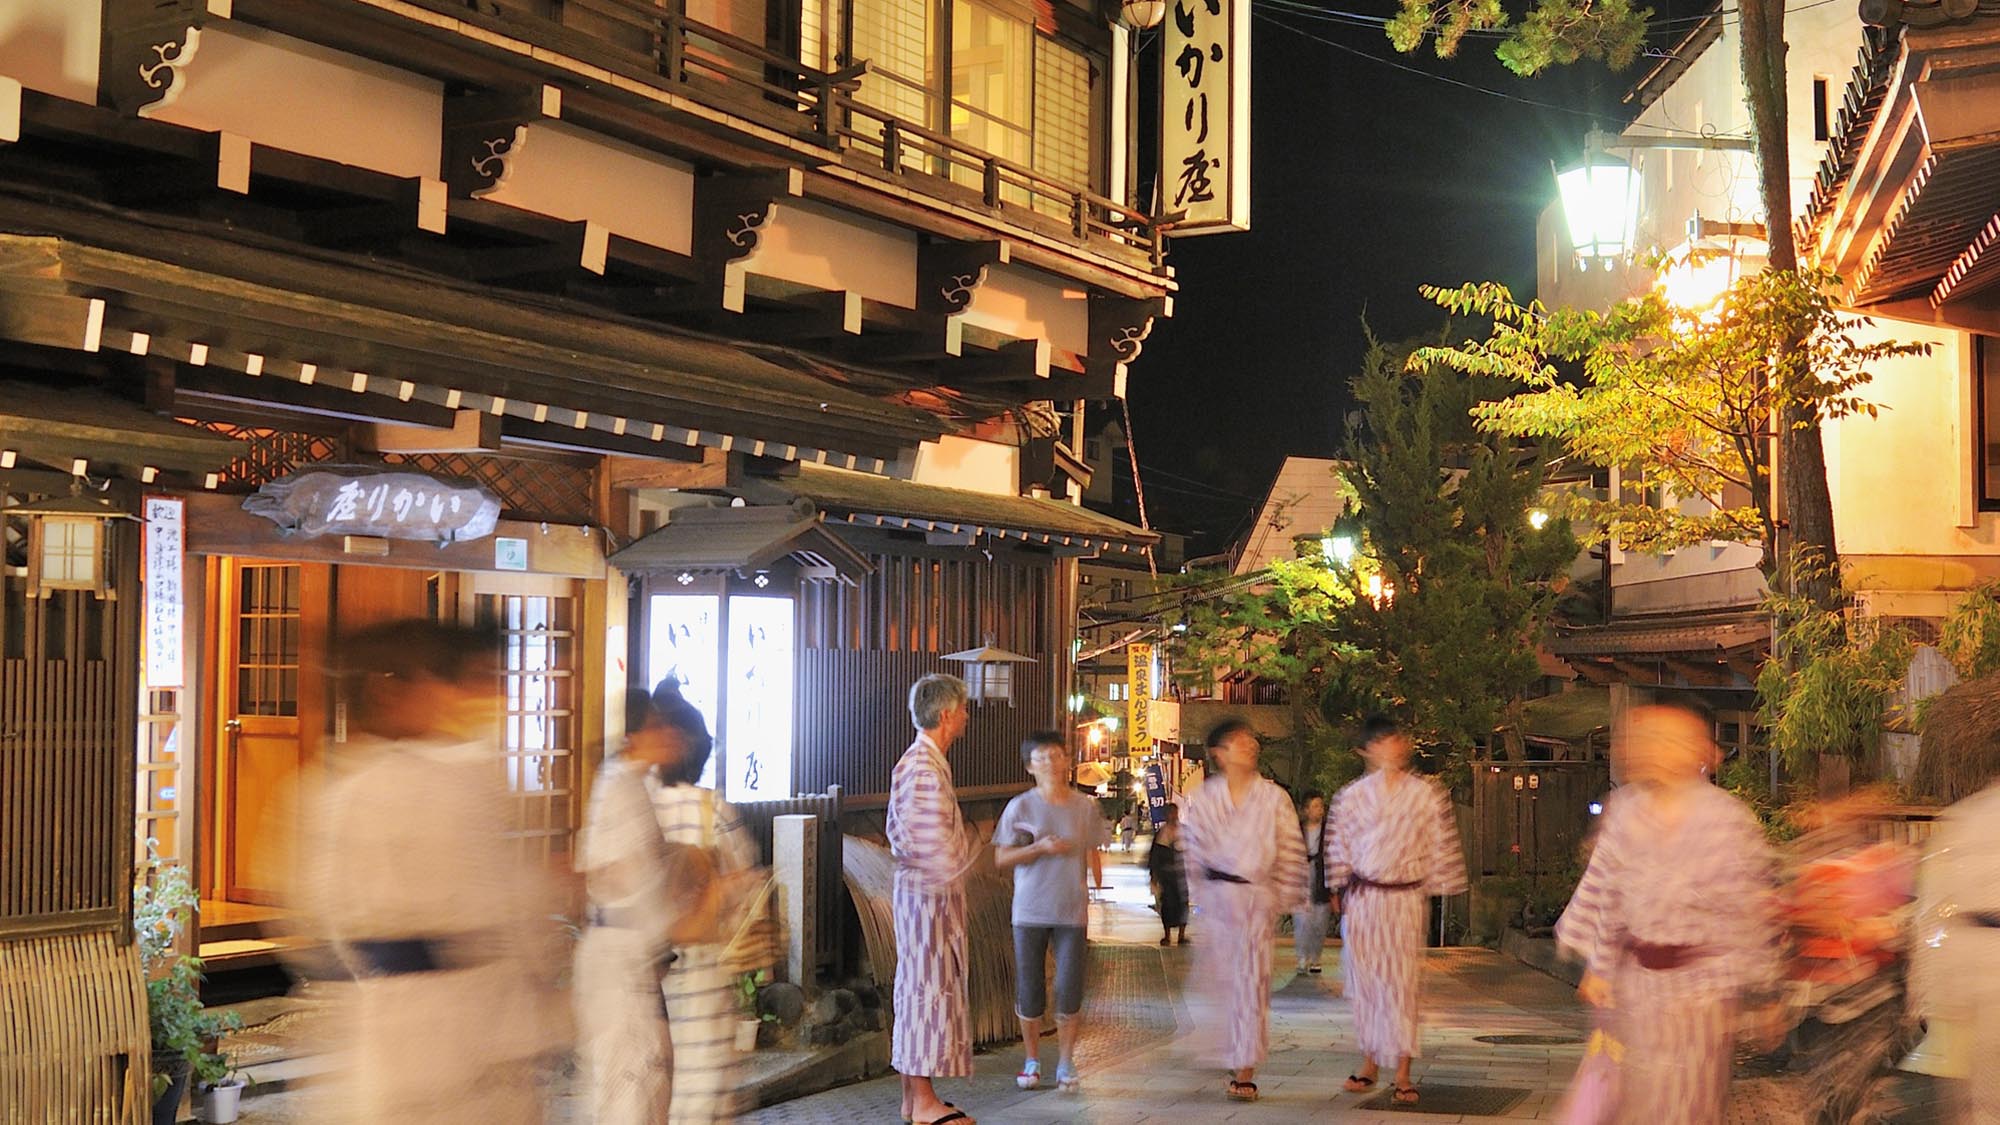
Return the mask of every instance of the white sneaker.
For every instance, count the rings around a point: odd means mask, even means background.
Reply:
[[[1032,1090],[1038,1088],[1040,1079],[1038,1060],[1030,1059],[1025,1062],[1022,1069],[1015,1077],[1016,1086],[1022,1090]]]
[[[1066,1061],[1059,1061],[1056,1077],[1059,1091],[1068,1094],[1074,1094],[1080,1092],[1080,1077]]]

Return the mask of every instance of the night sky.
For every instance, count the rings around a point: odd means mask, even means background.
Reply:
[[[1170,257],[1182,286],[1174,318],[1156,324],[1128,386],[1151,523],[1198,535],[1196,549],[1219,550],[1244,526],[1284,456],[1335,453],[1347,406],[1346,384],[1363,354],[1363,313],[1380,336],[1393,340],[1437,329],[1444,317],[1415,291],[1420,284],[1490,279],[1532,291],[1535,217],[1556,192],[1550,164],[1574,160],[1592,120],[1581,113],[1524,104],[1450,85],[1433,74],[1604,117],[1600,124],[1615,132],[1629,112],[1619,99],[1654,63],[1644,58],[1622,74],[1588,63],[1527,79],[1513,77],[1492,58],[1492,39],[1468,40],[1459,59],[1397,55],[1379,28],[1303,15],[1294,0],[1259,0],[1254,30],[1252,231],[1175,240]],[[1389,15],[1385,1],[1355,2],[1363,14]],[[1654,39],[1671,47],[1683,26],[1664,26]],[[1309,39],[1309,34],[1372,56],[1373,60]]]

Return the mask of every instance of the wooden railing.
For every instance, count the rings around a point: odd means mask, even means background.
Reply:
[[[841,153],[860,155],[866,163],[897,179],[925,181],[917,189],[932,195],[972,194],[989,209],[1013,207],[1040,213],[1039,200],[1079,243],[1112,245],[1144,253],[1156,267],[1163,262],[1166,221],[1129,206],[863,103],[858,94],[869,64],[864,60],[836,72],[818,70],[760,44],[692,20],[646,0],[418,0],[427,6],[460,14],[470,8],[532,41],[570,52],[728,112],[751,114]],[[977,189],[953,181],[962,170],[978,181]]]

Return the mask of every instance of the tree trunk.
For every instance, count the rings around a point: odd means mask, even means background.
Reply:
[[[1810,409],[1787,405],[1778,412],[1773,463],[1774,499],[1778,530],[1775,554],[1781,589],[1809,596],[1816,605],[1829,606],[1837,599],[1837,548],[1819,419]],[[1789,172],[1783,0],[1739,0],[1742,79],[1750,115],[1760,194],[1766,218],[1769,269],[1797,270],[1798,254],[1793,235]],[[1809,325],[1800,324],[1797,335],[1780,346],[1779,370],[1789,370],[1804,351]],[[1795,567],[1798,559],[1811,559],[1813,566]]]

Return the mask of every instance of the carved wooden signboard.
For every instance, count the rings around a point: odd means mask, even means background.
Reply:
[[[442,480],[418,473],[357,469],[319,469],[269,482],[244,501],[243,510],[272,520],[285,534],[309,537],[347,535],[453,543],[483,538],[494,533],[500,512],[499,498],[485,488],[467,482]]]

